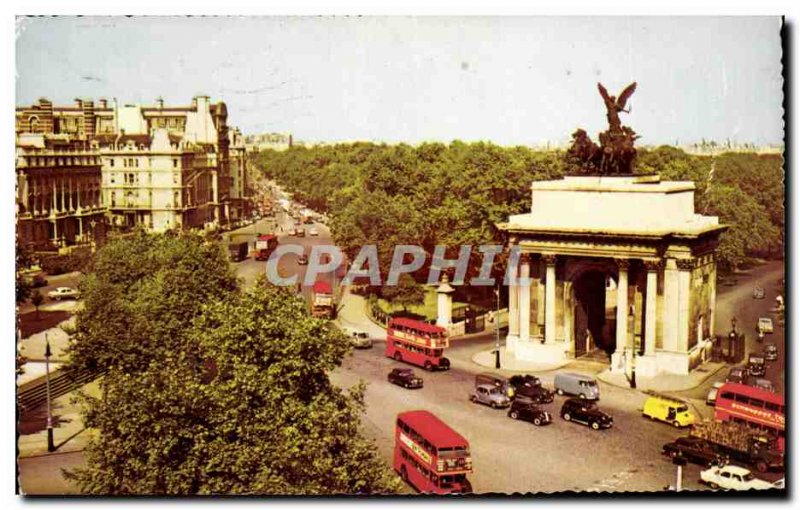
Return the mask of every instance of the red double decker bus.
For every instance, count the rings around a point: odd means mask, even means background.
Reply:
[[[466,476],[472,472],[472,463],[468,441],[429,411],[420,410],[400,413],[397,418],[395,435],[394,468],[400,475],[402,479],[422,493],[445,494],[471,493],[472,487]]]
[[[778,438],[778,446],[780,451],[784,451],[785,425],[785,400],[783,396],[759,388],[737,383],[726,383],[718,391],[715,407],[715,419],[722,421],[735,421],[767,432]]]
[[[405,318],[392,318],[388,323],[385,355],[398,361],[402,361],[423,367],[427,370],[446,370],[450,368],[450,361],[443,354],[443,349],[450,345],[444,328],[416,320]]]

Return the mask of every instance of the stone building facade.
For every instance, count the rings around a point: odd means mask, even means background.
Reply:
[[[16,108],[17,178],[24,185],[35,177],[27,155],[36,158],[42,150],[60,147],[80,148],[92,162],[92,178],[86,177],[87,170],[82,166],[80,172],[75,168],[46,172],[35,170],[37,191],[61,186],[57,172],[73,175],[81,174],[81,186],[92,185],[100,204],[94,208],[105,207],[105,222],[116,227],[142,226],[156,232],[176,227],[193,228],[229,223],[231,217],[232,196],[240,200],[246,193],[245,189],[232,189],[231,160],[227,107],[223,102],[211,103],[207,96],[196,96],[187,106],[166,106],[160,98],[155,105],[121,105],[102,99],[97,102],[77,99],[72,106],[54,106],[48,99],[40,99],[36,104]],[[80,228],[73,228],[74,221],[67,221],[59,234],[59,223],[49,219],[51,226],[28,225],[26,213],[21,213],[19,230],[23,242],[47,242],[44,237],[49,234],[49,244],[70,244],[82,241]],[[18,208],[22,211],[28,208],[27,186],[18,187]],[[95,223],[102,222],[104,218],[94,218]],[[72,156],[70,162],[81,161]],[[67,178],[67,191],[71,181]]]
[[[519,278],[509,288],[509,331],[505,348],[520,359],[556,362],[599,351],[608,353],[611,371],[653,376],[662,373],[685,374],[708,357],[714,332],[714,314],[716,295],[716,268],[714,256],[720,233],[726,229],[716,218],[694,213],[694,184],[690,182],[664,182],[657,176],[627,176],[609,177],[575,176],[558,180],[532,183],[532,213],[512,216],[498,227],[507,234],[512,253],[520,254],[518,263],[512,262],[510,272]]]

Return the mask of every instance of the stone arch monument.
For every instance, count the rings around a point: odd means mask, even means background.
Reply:
[[[620,140],[619,147],[627,156],[617,155],[614,143],[604,148],[608,160],[628,162],[602,174],[603,165],[596,161],[601,148],[591,148],[587,136],[580,136],[569,154],[582,165],[575,173],[560,180],[533,182],[531,213],[514,215],[497,227],[506,234],[508,247],[521,252],[520,263],[507,269],[513,278],[509,291],[509,331],[506,341],[506,351],[519,359],[555,364],[601,349],[607,351],[611,371],[653,377],[660,373],[685,374],[706,359],[713,335],[716,288],[716,265],[714,256],[720,234],[727,228],[714,217],[697,214],[694,209],[694,182],[661,180],[658,175],[633,175],[633,130],[615,122],[600,140]],[[614,114],[624,110],[625,103],[601,93]],[[620,95],[627,100],[635,89],[634,83]]]
[[[662,182],[658,176],[569,176],[561,180],[532,183],[532,212],[513,216],[497,227],[508,234],[508,245],[522,252],[518,268],[508,268],[511,275],[521,277],[511,284],[509,295],[509,332],[506,342],[507,351],[520,359],[553,363],[585,354],[589,348],[603,348],[609,353],[612,372],[630,371],[634,362],[638,374],[649,377],[661,372],[685,374],[703,359],[712,339],[716,288],[716,266],[714,256],[720,234],[726,227],[715,218],[694,213],[694,182]],[[587,329],[591,337],[591,345],[586,345]],[[531,276],[528,285],[522,279]]]

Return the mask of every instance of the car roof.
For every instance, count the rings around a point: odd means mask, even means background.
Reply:
[[[726,465],[723,469],[723,470],[736,474],[745,475],[750,473],[750,470],[747,469],[739,466],[733,465]]]
[[[491,384],[480,384],[475,387],[477,388],[484,388],[489,390],[493,390],[497,389],[497,387]]]
[[[588,381],[594,381],[594,378],[592,376],[581,374],[570,372],[565,372],[567,373],[562,373],[556,374],[556,377],[565,377]]]

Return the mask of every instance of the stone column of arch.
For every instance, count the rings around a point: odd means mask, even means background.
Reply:
[[[531,291],[530,272],[530,261],[528,255],[523,254],[520,260],[520,273],[518,293],[519,307],[519,338],[521,342],[525,342],[530,341],[530,295]]]
[[[618,269],[617,296],[616,325],[616,330],[615,353],[618,353],[622,349],[626,357],[626,365],[629,361],[630,355],[628,341],[628,270],[630,267],[630,261],[626,259],[615,259]]]
[[[545,344],[551,344],[555,342],[556,328],[556,275],[555,271],[556,259],[556,255],[544,255],[543,258],[546,265],[545,284]]]
[[[657,324],[656,315],[657,311],[656,307],[657,303],[657,280],[658,272],[662,265],[661,260],[652,260],[648,259],[643,261],[646,272],[645,303],[645,331],[644,335],[645,347],[645,356],[651,356],[655,355],[656,347],[656,330]]]
[[[509,267],[509,303],[508,322],[509,330],[507,338],[514,340],[519,339],[520,321],[519,293],[518,276],[518,266]]]

